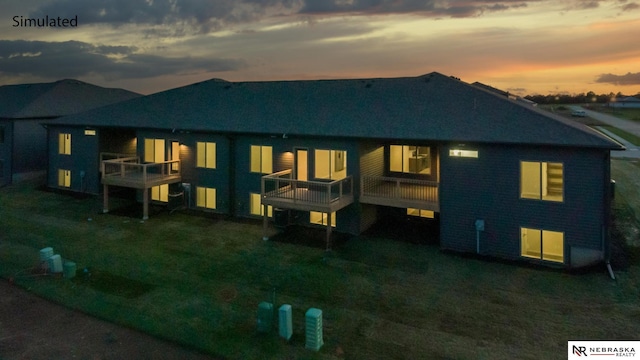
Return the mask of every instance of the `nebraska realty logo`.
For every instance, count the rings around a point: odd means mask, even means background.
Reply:
[[[594,356],[598,359],[617,358],[635,358],[638,350],[640,352],[640,341],[568,341],[568,359],[583,359],[590,356]]]

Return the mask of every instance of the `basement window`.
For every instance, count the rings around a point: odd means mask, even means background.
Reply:
[[[5,128],[2,126],[0,126],[0,144],[3,144],[5,141]]]
[[[431,210],[418,209],[414,208],[407,208],[407,215],[419,217],[428,218],[432,219],[435,218],[435,212]]]
[[[562,263],[564,259],[564,233],[560,232],[545,230],[526,228],[521,228],[521,256],[526,257]]]
[[[262,206],[261,199],[261,195],[257,193],[250,193],[250,214],[252,215],[263,216],[264,214],[264,207]],[[271,217],[272,217],[272,215],[273,209],[271,205],[268,205],[268,210],[267,208],[268,215],[266,216]]]
[[[84,131],[84,135],[89,136],[95,136],[96,134],[96,130],[92,129],[87,129]]]
[[[169,188],[168,184],[162,184],[164,185],[155,186],[151,187],[151,198],[153,201],[168,202],[168,196]]]
[[[216,209],[216,188],[196,187],[197,206],[200,207],[210,209]]]
[[[59,169],[58,172],[58,186],[62,187],[69,188],[71,184],[71,171],[69,170],[63,169]]]
[[[323,212],[310,211],[310,223],[315,224],[321,225],[325,225],[326,226],[328,222],[328,214]],[[330,216],[331,216],[331,227],[336,227],[336,212],[332,212]]]

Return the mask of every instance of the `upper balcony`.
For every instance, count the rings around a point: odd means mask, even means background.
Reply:
[[[339,180],[327,181],[304,181],[292,179],[292,170],[289,169],[268,175],[262,177],[262,187],[261,192],[263,205],[269,205],[280,208],[291,209],[306,211],[316,211],[328,213],[334,212],[347,206],[353,202],[353,181],[351,175]]]
[[[102,183],[106,185],[113,185],[141,189],[145,189],[160,185],[181,182],[180,160],[175,160],[156,163],[140,163],[140,158],[134,155],[110,154],[101,154],[101,165]],[[104,158],[110,158],[105,161]]]
[[[359,201],[362,203],[405,208],[412,208],[428,210],[439,212],[438,182],[414,179],[390,177],[372,176],[361,176],[361,192]]]

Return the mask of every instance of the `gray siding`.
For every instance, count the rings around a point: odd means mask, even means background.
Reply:
[[[570,247],[575,246],[598,250],[602,247],[602,228],[605,223],[605,212],[603,207],[607,191],[604,185],[607,162],[605,151],[596,150],[486,145],[468,145],[467,148],[479,150],[479,158],[456,158],[447,156],[451,146],[443,146],[440,191],[441,213],[441,248],[465,252],[476,252],[476,233],[474,224],[476,219],[485,219],[485,231],[480,234],[480,253],[509,259],[525,259],[520,256],[520,227],[525,227],[564,232],[565,264],[570,262]],[[564,202],[520,199],[520,161],[542,161],[563,163],[564,181]]]
[[[46,142],[46,129],[40,123],[41,120],[16,120],[14,123],[14,140],[13,168],[12,170],[14,174],[26,173],[46,170],[46,157],[47,153]]]
[[[77,127],[49,126],[48,138],[49,166],[47,181],[49,186],[55,188],[61,188],[58,184],[58,170],[63,169],[71,171],[71,187],[62,189],[74,191],[92,193],[98,193],[100,190],[98,186],[100,181],[98,169],[99,163],[99,143],[98,136],[88,136],[84,135],[84,128]],[[66,133],[71,134],[71,155],[59,154],[58,150],[60,133]]]
[[[360,172],[362,176],[385,176],[385,169],[386,165],[385,156],[385,148],[383,145],[372,143],[362,143],[360,146]],[[377,206],[369,204],[357,204],[360,208],[360,231],[363,232],[373,225],[378,219],[378,215]]]

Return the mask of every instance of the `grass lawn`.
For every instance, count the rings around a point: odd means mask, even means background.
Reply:
[[[640,332],[640,267],[637,263],[617,272],[617,281],[610,280],[603,267],[580,274],[503,263],[442,253],[435,244],[420,244],[372,235],[341,239],[328,257],[322,249],[324,231],[295,230],[286,239],[263,242],[260,221],[232,221],[221,217],[156,211],[148,221],[112,214],[99,214],[100,197],[80,198],[37,190],[22,184],[0,189],[0,274],[45,297],[100,317],[227,358],[238,359],[566,359],[568,339],[637,339]],[[288,344],[277,337],[277,331],[264,335],[256,332],[256,317],[259,302],[271,300],[275,288],[276,308],[285,303],[293,305],[294,335]],[[48,246],[78,265],[78,276],[73,280],[35,274],[31,270],[37,264],[40,249]],[[304,349],[304,313],[312,306],[323,310],[325,346],[317,353]],[[113,199],[111,209],[128,206],[125,200]],[[294,243],[297,237],[303,245]]]
[[[622,138],[637,146],[640,146],[640,137],[630,133],[623,130],[610,125],[601,125],[599,126]]]
[[[626,119],[640,122],[640,108],[627,108],[623,109],[619,108],[612,108],[604,106],[598,106],[593,108],[590,110],[594,110],[608,114],[618,117]]]

